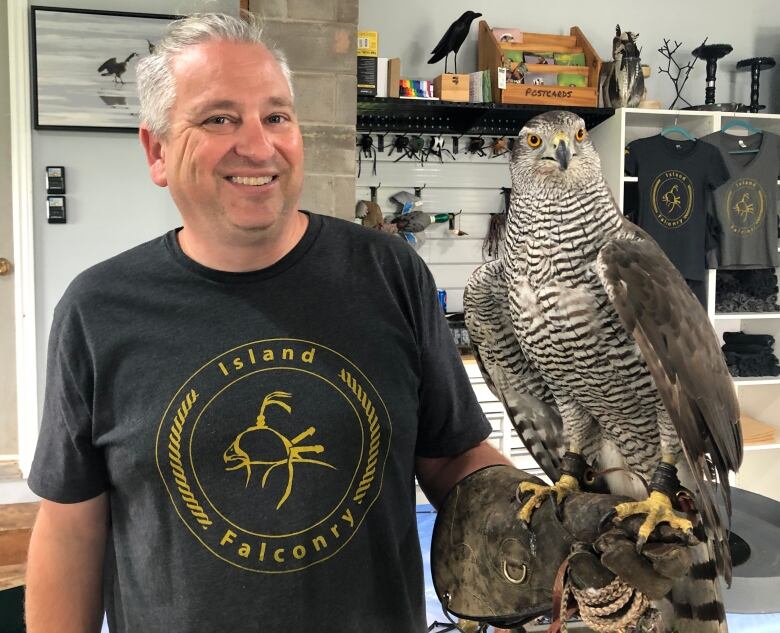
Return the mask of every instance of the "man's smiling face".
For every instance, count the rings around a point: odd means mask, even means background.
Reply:
[[[217,40],[187,48],[172,64],[177,95],[169,116],[169,129],[164,138],[159,139],[159,158],[151,163],[152,178],[157,185],[168,186],[189,232],[227,244],[256,236],[272,237],[281,234],[296,214],[303,183],[303,144],[288,84],[276,60],[266,48],[254,44]]]

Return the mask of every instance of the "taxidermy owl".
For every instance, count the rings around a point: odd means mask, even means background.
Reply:
[[[616,34],[613,40],[613,62],[605,64],[604,73],[605,79],[602,92],[604,106],[613,108],[638,106],[644,93],[644,79],[641,66],[640,53],[636,43],[639,34],[628,31],[622,32],[618,23],[616,27]]]

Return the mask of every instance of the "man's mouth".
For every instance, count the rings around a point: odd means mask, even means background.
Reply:
[[[238,184],[254,186],[260,186],[265,185],[273,181],[277,176],[250,177],[238,176],[228,177],[228,181]]]

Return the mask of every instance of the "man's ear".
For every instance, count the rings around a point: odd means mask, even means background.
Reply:
[[[151,178],[154,183],[161,187],[166,187],[168,183],[166,173],[164,153],[162,143],[158,137],[149,130],[145,123],[140,125],[139,132],[139,138],[144,150],[149,168]]]

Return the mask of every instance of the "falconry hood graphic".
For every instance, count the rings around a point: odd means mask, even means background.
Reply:
[[[668,170],[659,174],[653,181],[651,187],[651,206],[654,216],[659,223],[669,229],[675,229],[681,227],[690,219],[694,203],[694,191],[691,179],[684,173],[678,170]]]
[[[726,207],[729,223],[729,231],[741,237],[747,236],[753,233],[762,226],[766,215],[766,193],[761,185],[757,180],[750,178],[739,178],[731,185],[726,196]]]
[[[347,547],[381,492],[383,472],[392,437],[392,423],[382,398],[360,368],[338,352],[312,342],[295,339],[258,340],[227,351],[207,362],[184,382],[172,398],[159,424],[157,439],[157,465],[183,529],[188,529],[202,546],[227,564],[258,573],[292,573],[326,561]]]

